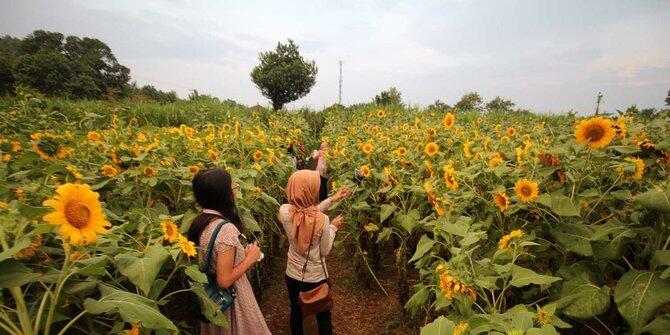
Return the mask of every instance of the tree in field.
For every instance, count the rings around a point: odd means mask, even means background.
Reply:
[[[668,92],[668,95],[665,100],[666,106],[670,106],[670,89]]]
[[[314,61],[307,61],[300,54],[297,46],[293,41],[289,39],[287,44],[278,43],[274,51],[261,52],[259,55],[260,64],[254,67],[250,75],[252,80],[264,96],[272,101],[273,109],[278,111],[287,103],[298,99],[308,94],[315,83],[318,70]]]
[[[402,103],[401,96],[401,92],[394,87],[392,87],[387,90],[382,92],[374,97],[374,103],[378,105],[388,105],[392,104],[401,105]]]
[[[467,111],[471,110],[482,111],[483,100],[478,93],[473,91],[465,94],[461,99],[454,107],[462,111]]]
[[[32,87],[47,95],[77,98],[88,98],[99,99],[113,91],[119,93],[127,91],[126,87],[130,78],[128,68],[118,63],[110,48],[100,40],[91,38],[71,36],[64,37],[61,33],[49,32],[41,30],[37,30],[23,39],[17,39],[7,36],[0,39],[0,79],[8,78],[8,84],[1,85],[0,90],[6,92],[14,85],[23,85]]]
[[[510,111],[514,108],[515,104],[511,101],[497,96],[495,98],[486,103],[486,109],[489,111]]]

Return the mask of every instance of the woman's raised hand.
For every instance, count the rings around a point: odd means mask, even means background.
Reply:
[[[334,199],[335,201],[339,201],[340,199],[345,198],[351,195],[352,194],[350,190],[346,187],[341,189],[335,194]]]
[[[334,218],[331,222],[331,224],[335,226],[339,229],[342,224],[344,223],[343,221],[343,217],[342,215],[338,215],[338,216]]]

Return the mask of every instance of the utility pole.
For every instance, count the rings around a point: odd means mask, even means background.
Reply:
[[[342,105],[342,60],[339,60],[339,93],[338,104]]]
[[[599,92],[597,96],[597,104],[595,114],[596,116],[599,115],[599,107],[603,96],[601,92]]]

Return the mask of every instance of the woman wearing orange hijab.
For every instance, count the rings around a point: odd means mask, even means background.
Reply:
[[[326,282],[327,270],[324,258],[330,253],[337,230],[343,223],[341,214],[331,221],[328,216],[323,213],[335,202],[350,195],[349,189],[343,189],[319,204],[319,192],[321,182],[319,172],[312,170],[301,170],[293,173],[289,179],[286,189],[288,204],[283,204],[279,209],[279,218],[282,223],[289,241],[289,246],[286,271],[286,283],[288,289],[291,309],[290,322],[291,330],[293,335],[303,335],[302,323],[303,319],[299,303],[299,293],[308,291]],[[316,315],[320,335],[332,334],[331,312],[328,310]]]

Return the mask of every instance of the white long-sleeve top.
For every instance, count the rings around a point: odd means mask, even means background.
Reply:
[[[318,282],[325,279],[327,268],[325,264],[325,258],[330,253],[335,237],[338,228],[331,224],[327,215],[321,231],[315,231],[310,251],[304,278],[303,282]],[[286,275],[298,281],[302,280],[302,269],[305,263],[305,255],[299,254],[296,248],[295,242],[290,236],[293,223],[290,219],[289,212],[291,205],[287,204],[282,204],[279,209],[279,218],[282,224],[289,242],[289,248],[287,258]],[[319,211],[323,212],[330,207],[331,203],[330,199],[326,199],[317,206]]]

